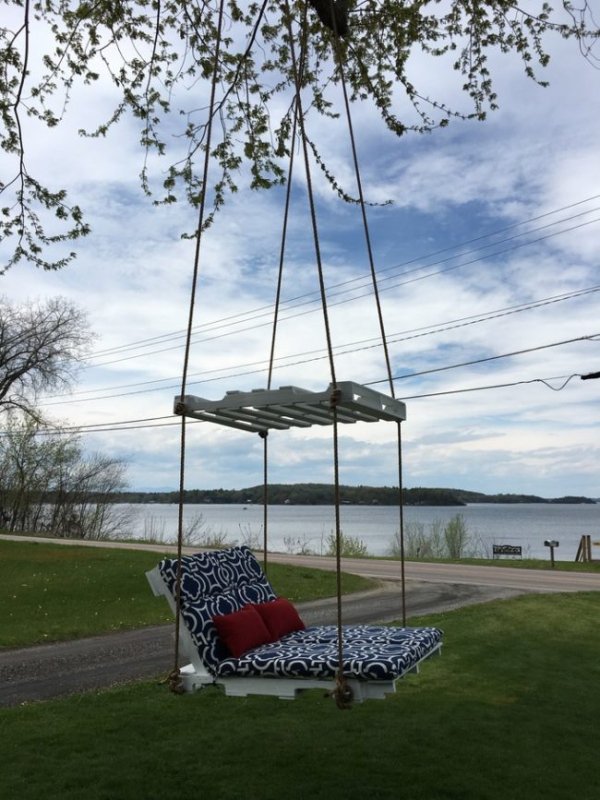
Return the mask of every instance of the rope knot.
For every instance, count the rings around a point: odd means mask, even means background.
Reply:
[[[338,675],[336,678],[336,685],[332,693],[332,695],[339,709],[344,710],[351,709],[354,695],[351,687],[344,676]]]
[[[330,408],[333,409],[339,405],[341,401],[342,393],[340,389],[333,389],[329,401]]]
[[[184,688],[179,669],[176,669],[171,672],[168,677],[167,680],[169,687],[172,693],[180,695],[185,693],[185,688]]]

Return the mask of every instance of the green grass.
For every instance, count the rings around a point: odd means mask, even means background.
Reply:
[[[169,622],[173,619],[165,599],[153,597],[144,573],[154,567],[162,557],[159,553],[0,540],[0,646],[21,646],[42,642],[58,641]],[[269,576],[277,593],[298,602],[336,595],[335,574],[327,571],[270,564]],[[343,575],[343,590],[349,593],[372,587],[374,582],[358,576]]]
[[[353,800],[367,796],[371,800],[596,800],[600,795],[597,728],[600,717],[599,641],[600,593],[524,597],[472,607],[425,620],[445,628],[445,653],[424,665],[420,675],[401,681],[396,696],[341,711],[321,692],[309,692],[293,703],[267,698],[226,698],[212,688],[194,695],[174,696],[163,686],[147,683],[0,711],[2,738],[2,790],[7,798],[79,800],[160,800],[165,797],[193,797],[232,800],[242,797],[258,800]]]
[[[463,558],[461,559],[445,559],[442,563],[470,564],[481,566],[508,567],[525,569],[548,570],[575,572],[600,572],[600,561],[588,563],[584,563],[572,561],[555,561],[555,566],[553,569],[549,560],[527,558],[523,559],[501,558],[492,559],[474,558]],[[432,561],[441,561],[438,559],[432,559]]]
[[[545,570],[549,571],[582,572],[600,573],[600,561],[586,563],[570,561],[556,561],[553,569],[549,560],[528,558],[524,559],[498,558],[478,558],[470,557],[457,559],[443,558],[406,558],[406,562],[419,563],[463,564],[481,566],[528,569]],[[384,560],[400,561],[400,557],[390,556],[369,557]]]

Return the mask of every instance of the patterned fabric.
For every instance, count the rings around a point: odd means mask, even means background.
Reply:
[[[394,680],[412,668],[437,647],[441,640],[441,631],[434,628],[391,628],[371,626],[345,626],[343,630],[343,673],[346,677],[367,680]],[[270,677],[332,678],[337,672],[339,663],[337,639],[337,628],[330,626],[309,628],[290,634],[277,642],[260,646],[244,654],[239,658],[226,658],[219,665],[217,673],[220,677],[236,675]]]
[[[249,603],[260,603],[275,599],[276,595],[252,552],[246,546],[220,551],[206,552],[182,558],[181,604],[182,616],[203,661],[210,672],[217,677],[241,676],[333,678],[338,670],[337,626],[315,626],[288,634],[278,641],[260,646],[245,653],[239,658],[232,658],[219,638],[213,620],[214,616],[233,613]],[[442,632],[435,628],[401,628],[354,624],[343,628],[343,671],[345,676],[368,680],[394,680],[435,650],[441,642]],[[177,559],[165,559],[159,565],[160,573],[174,597],[177,575]]]
[[[200,656],[209,671],[214,674],[220,662],[229,655],[219,638],[213,622],[215,616],[227,614],[240,610],[245,604],[265,602],[276,598],[274,591],[266,578],[258,561],[247,547],[236,547],[228,550],[207,552],[182,557],[181,604],[182,617],[198,650]],[[159,565],[159,570],[171,593],[174,597],[177,577],[177,559],[164,559]]]

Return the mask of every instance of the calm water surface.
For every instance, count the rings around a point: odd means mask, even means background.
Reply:
[[[581,534],[590,534],[593,540],[600,542],[600,504],[565,505],[553,504],[473,504],[463,507],[405,507],[404,512],[405,526],[421,522],[427,529],[438,522],[445,524],[457,514],[462,516],[473,539],[479,547],[480,555],[491,555],[491,544],[521,545],[524,557],[549,558],[549,550],[542,544],[546,538],[561,542],[554,555],[559,560],[574,560]],[[269,550],[298,552],[303,546],[318,554],[326,552],[328,538],[335,526],[334,509],[330,506],[269,506]],[[184,514],[187,522],[199,518],[201,532],[226,536],[229,543],[246,543],[259,539],[262,546],[263,508],[257,505],[185,505]],[[341,507],[341,525],[344,535],[361,538],[372,555],[388,555],[395,534],[399,528],[399,513],[397,508],[380,506],[350,506]],[[131,535],[137,538],[158,537],[167,542],[176,540],[178,506],[169,504],[133,504],[128,507],[131,514]],[[596,557],[600,557],[600,545],[596,550]]]

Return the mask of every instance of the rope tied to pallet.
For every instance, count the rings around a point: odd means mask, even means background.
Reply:
[[[352,689],[346,678],[342,675],[338,674],[336,680],[335,687],[331,694],[338,708],[342,710],[351,710],[354,697],[354,694]]]
[[[200,268],[200,253],[204,223],[211,145],[218,71],[220,58],[224,12],[224,0],[221,0],[218,13],[213,74],[212,76],[206,137],[206,142],[201,193],[199,207],[189,306],[180,395],[184,397],[186,393],[197,287]],[[185,484],[186,425],[185,406],[181,402],[175,412],[181,414],[178,514],[177,565],[175,587],[175,640],[173,669],[168,679],[169,686],[174,693],[180,693],[184,691],[179,668],[179,649],[181,618],[181,597],[183,541],[183,507]]]

